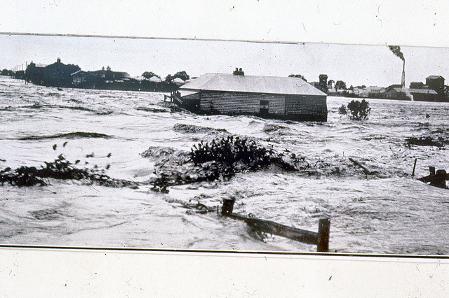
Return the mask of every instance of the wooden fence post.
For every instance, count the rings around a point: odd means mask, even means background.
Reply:
[[[232,214],[235,201],[235,199],[233,198],[225,198],[224,200],[223,198],[222,215],[230,215]]]
[[[417,158],[415,158],[414,163],[412,174],[412,177],[416,176],[415,175],[415,171],[417,162]]]
[[[319,220],[318,237],[317,248],[317,252],[328,252],[329,248],[329,242],[330,226],[330,222],[329,218],[322,218]]]

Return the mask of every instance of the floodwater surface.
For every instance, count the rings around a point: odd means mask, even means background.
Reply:
[[[158,93],[62,89],[37,86],[0,76],[0,167],[38,166],[62,154],[71,161],[80,160],[86,166],[111,166],[106,172],[110,177],[142,182],[138,189],[105,187],[76,181],[50,179],[47,186],[17,187],[8,185],[0,186],[0,243],[7,244],[197,249],[315,251],[317,247],[269,235],[262,238],[243,223],[211,213],[203,214],[184,208],[183,202],[199,202],[209,207],[219,207],[222,199],[231,196],[237,198],[234,211],[317,232],[319,218],[327,215],[331,220],[330,249],[337,252],[427,254],[449,254],[449,191],[429,186],[411,177],[414,159],[418,158],[416,176],[426,176],[430,165],[447,169],[449,164],[448,149],[425,146],[407,146],[406,137],[435,136],[449,139],[449,103],[436,103],[369,100],[372,110],[368,121],[352,121],[338,113],[338,107],[349,102],[349,98],[328,97],[328,123],[278,121],[245,116],[202,116],[184,112],[172,112],[162,105],[163,94]],[[228,181],[204,182],[171,187],[168,193],[153,192],[148,181],[152,178],[155,165],[161,154],[188,150],[196,143],[229,134],[250,137],[264,145],[303,156],[316,173],[311,175],[272,168],[257,172],[240,173]],[[358,160],[377,174],[368,176],[348,159]],[[141,154],[151,147],[152,154]]]

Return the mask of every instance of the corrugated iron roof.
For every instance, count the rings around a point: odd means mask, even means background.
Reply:
[[[181,89],[188,90],[226,91],[231,92],[257,93],[274,94],[297,95],[327,95],[303,80],[299,78],[291,77],[257,76],[244,76],[229,74],[208,73],[190,81],[181,87]]]

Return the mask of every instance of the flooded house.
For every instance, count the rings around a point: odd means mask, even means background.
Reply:
[[[302,79],[294,77],[254,76],[245,75],[240,68],[232,74],[208,73],[190,81],[181,87],[179,91],[172,95],[172,100],[177,104],[193,112],[205,114],[250,115],[256,115],[261,117],[293,120],[300,121],[327,121],[327,95]]]

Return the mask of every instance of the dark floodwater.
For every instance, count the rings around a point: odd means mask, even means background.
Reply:
[[[372,114],[369,120],[364,122],[351,121],[337,113],[338,107],[351,99],[328,97],[329,121],[323,124],[286,122],[242,116],[201,116],[185,113],[171,113],[159,105],[164,95],[155,93],[84,90],[48,88],[24,84],[20,81],[0,77],[0,160],[0,168],[42,164],[62,153],[70,160],[86,160],[85,155],[95,152],[95,157],[88,162],[102,166],[110,163],[109,176],[147,182],[152,175],[157,156],[144,158],[140,154],[150,147],[186,150],[200,140],[209,140],[223,133],[206,129],[199,132],[173,130],[176,123],[226,129],[229,133],[257,138],[262,144],[271,144],[278,150],[287,149],[305,157],[308,162],[318,169],[319,175],[310,176],[271,169],[260,172],[239,174],[228,182],[204,183],[174,187],[166,194],[152,192],[149,185],[144,185],[135,190],[126,188],[111,188],[68,181],[50,181],[51,186],[22,188],[7,186],[0,187],[0,244],[19,244],[157,247],[204,249],[231,249],[315,251],[315,247],[272,236],[262,241],[256,238],[243,223],[210,214],[198,214],[187,210],[173,200],[198,200],[208,206],[218,206],[222,198],[232,195],[237,196],[236,211],[306,229],[317,230],[319,218],[324,215],[331,217],[331,251],[352,252],[435,254],[449,254],[449,191],[432,187],[410,178],[414,159],[418,157],[417,176],[427,175],[429,165],[447,169],[449,164],[448,150],[431,147],[407,147],[404,139],[411,136],[438,135],[449,139],[449,104],[371,100]],[[359,160],[380,174],[367,177],[349,161],[349,156]],[[88,138],[84,135],[52,138],[45,137],[72,132],[92,132],[106,134],[110,138]],[[51,146],[56,143],[58,148],[55,152]],[[113,157],[105,158],[110,151]],[[31,137],[35,140],[19,140]],[[67,147],[61,146],[67,140]]]

